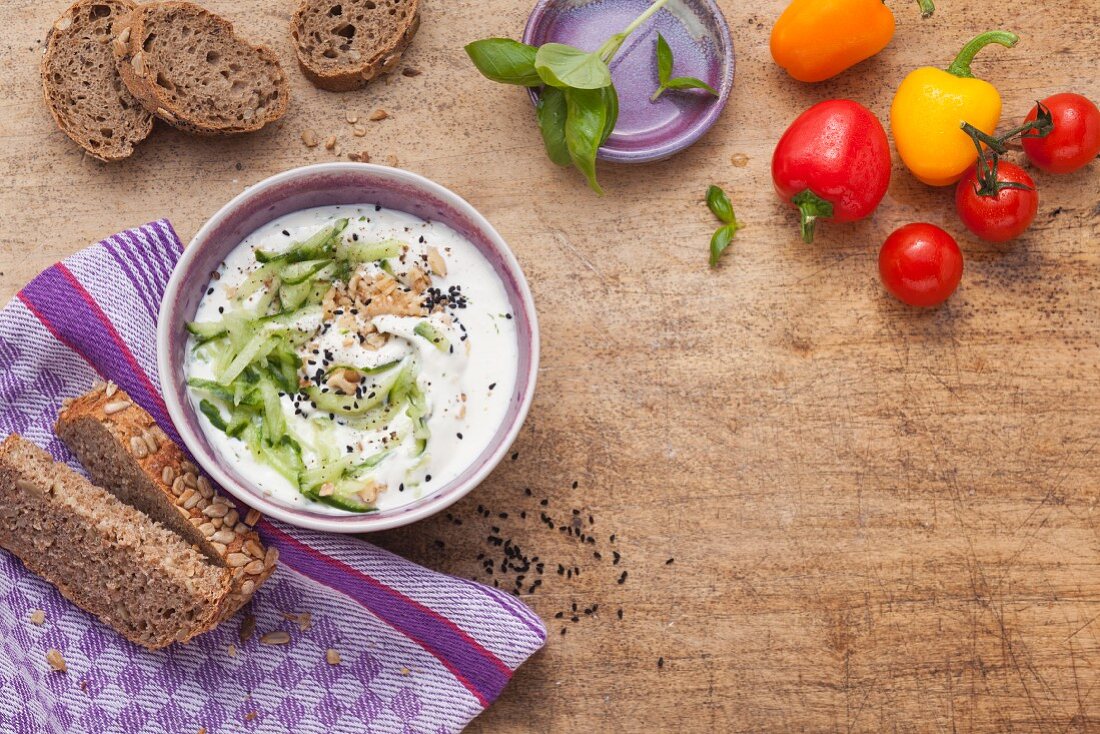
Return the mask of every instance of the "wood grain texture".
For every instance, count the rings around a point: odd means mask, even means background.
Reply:
[[[911,67],[947,64],[963,42],[998,19],[1024,38],[1016,49],[987,48],[974,67],[1003,91],[1006,124],[1020,118],[1037,98],[1069,89],[1100,99],[1096,67],[1100,4],[1094,0],[1022,4],[939,0],[935,17],[923,23],[910,3],[894,2],[898,35],[884,53],[833,81],[813,86],[794,83],[769,60],[768,34],[781,2],[723,3],[738,52],[735,95],[717,127],[695,147],[670,161],[642,167],[603,167],[607,198],[595,198],[576,175],[546,162],[525,94],[480,80],[461,53],[463,43],[490,35],[519,36],[529,7],[515,0],[425,1],[422,28],[402,64],[422,71],[341,96],[313,90],[296,71],[287,27],[294,0],[208,0],[207,6],[236,20],[242,33],[275,47],[293,80],[292,106],[284,121],[247,138],[202,141],[159,127],[130,161],[109,166],[84,157],[50,122],[36,78],[41,39],[64,1],[7,0],[0,35],[0,176],[0,297],[6,298],[50,262],[120,228],[168,215],[185,241],[221,204],[245,186],[286,168],[334,157],[300,143],[302,129],[338,135],[342,152],[365,150],[451,186],[484,212],[510,242],[531,280],[541,317],[544,351],[538,395],[512,460],[453,511],[462,526],[440,516],[375,540],[433,568],[485,579],[479,560],[492,526],[550,564],[542,587],[527,600],[550,623],[551,641],[519,674],[499,702],[470,728],[475,732],[1079,732],[1100,730],[1100,385],[1099,164],[1064,178],[1039,175],[1041,210],[1031,233],[1013,245],[991,246],[965,237],[946,191],[921,186],[898,166],[887,198],[871,222],[822,226],[812,248],[799,242],[793,214],[771,193],[770,150],[789,121],[812,102],[831,97],[857,98],[885,119],[892,91]],[[916,313],[885,297],[876,277],[877,247],[894,227],[923,219],[957,234],[967,259],[962,289],[940,310]],[[745,225],[717,273],[706,268],[706,244],[715,224],[701,202],[709,183],[724,185]],[[582,544],[537,520],[542,497],[559,524],[575,508],[594,516],[598,546]],[[391,115],[357,139],[343,117],[349,108],[364,116],[380,107]],[[577,623],[553,618],[573,603],[600,608]],[[552,571],[559,562],[583,569],[569,580]],[[624,554],[620,567],[607,560],[612,547]]]

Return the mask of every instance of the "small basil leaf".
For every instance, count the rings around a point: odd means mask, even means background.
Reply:
[[[488,79],[501,83],[532,87],[539,86],[543,83],[534,66],[537,48],[506,38],[489,38],[470,43],[465,48],[468,55],[480,72]]]
[[[599,145],[603,145],[613,132],[616,125],[619,113],[619,104],[617,91],[614,85],[599,89],[604,98],[604,102],[607,108],[607,119],[603,133]]]
[[[571,88],[564,91],[567,105],[567,118],[565,128],[565,137],[568,150],[574,166],[584,174],[590,187],[597,193],[602,195],[603,191],[596,178],[596,157],[607,123],[609,111],[605,97],[600,90],[578,89]]]
[[[609,86],[612,82],[609,68],[597,53],[589,53],[568,45],[556,43],[547,43],[538,48],[534,63],[536,71],[545,84],[561,88],[596,89]]]
[[[567,166],[571,164],[571,159],[565,138],[565,128],[567,116],[567,107],[564,91],[554,87],[546,87],[541,92],[537,105],[537,117],[544,144],[548,156],[556,165]]]
[[[719,92],[708,84],[698,79],[690,77],[679,77],[668,80],[665,84],[665,88],[681,90],[686,89],[703,89],[715,96],[719,96]]]
[[[660,86],[667,86],[666,83],[671,76],[673,65],[673,54],[669,45],[662,35],[658,32],[656,49],[657,61],[658,80]]]
[[[739,225],[735,223],[725,225],[716,230],[710,241],[710,251],[709,264],[711,268],[717,267],[721,256],[730,245]]]
[[[735,218],[731,202],[728,197],[722,189],[714,184],[708,187],[706,194],[706,203],[711,212],[721,221],[726,224],[731,224],[735,223]]]

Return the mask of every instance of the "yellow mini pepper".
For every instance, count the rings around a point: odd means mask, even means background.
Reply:
[[[946,71],[932,67],[921,67],[911,72],[903,81],[895,94],[890,113],[891,128],[899,155],[906,166],[920,181],[933,186],[945,186],[955,183],[977,160],[977,150],[971,137],[960,128],[965,121],[987,134],[992,135],[999,121],[1001,110],[1001,98],[996,88],[988,82],[973,77],[970,66],[976,54],[992,42],[1011,48],[1019,41],[1018,36],[1010,32],[997,30],[980,34],[966,45]]]
[[[894,15],[882,0],[793,0],[774,25],[770,39],[770,49],[774,60],[794,78],[804,82],[818,82],[832,77],[879,52],[888,45],[895,31]],[[918,0],[924,17],[930,16],[934,9],[932,0]]]

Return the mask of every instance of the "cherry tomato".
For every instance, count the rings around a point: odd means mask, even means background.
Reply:
[[[955,193],[955,202],[958,215],[968,230],[981,239],[993,242],[1003,242],[1016,238],[1028,228],[1036,216],[1039,198],[1033,179],[1019,166],[1001,159],[997,167],[997,184],[1008,183],[1027,185],[1030,190],[1015,188],[1000,188],[994,197],[979,194],[978,167],[974,166],[958,184]]]
[[[1042,103],[1051,110],[1054,125],[1053,130],[1044,138],[1023,136],[1022,145],[1028,157],[1035,166],[1048,173],[1061,174],[1073,172],[1085,166],[1100,154],[1100,110],[1088,98],[1072,93],[1060,93],[1047,98]],[[1036,119],[1038,112],[1037,106],[1027,116],[1026,123]]]
[[[886,239],[879,254],[879,270],[884,285],[891,294],[908,305],[923,307],[935,306],[945,301],[956,289],[961,279],[963,268],[962,254],[954,238],[940,227],[926,223],[912,223],[899,228]]]

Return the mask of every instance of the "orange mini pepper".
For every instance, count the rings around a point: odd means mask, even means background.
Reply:
[[[770,40],[770,50],[775,61],[797,80],[805,82],[816,82],[828,79],[881,51],[889,44],[895,29],[894,15],[882,0],[794,0],[781,15],[772,29]],[[924,17],[931,15],[934,9],[932,0],[918,0]]]

